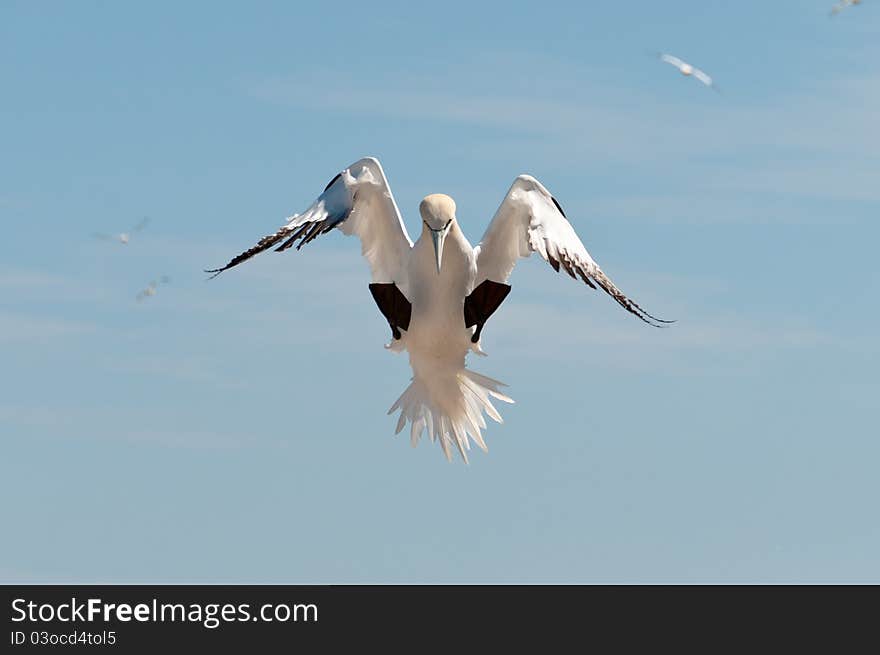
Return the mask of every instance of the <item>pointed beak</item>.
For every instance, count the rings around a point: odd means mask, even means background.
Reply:
[[[444,242],[447,234],[447,229],[437,231],[431,230],[431,235],[435,251],[436,259],[437,271],[439,275],[441,270],[441,266]]]

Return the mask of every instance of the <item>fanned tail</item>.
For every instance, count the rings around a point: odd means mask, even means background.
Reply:
[[[389,410],[388,415],[399,409],[400,413],[395,434],[400,433],[409,421],[411,425],[411,444],[415,447],[426,428],[431,441],[439,441],[447,460],[452,461],[452,446],[456,447],[467,464],[467,452],[470,448],[469,438],[484,451],[488,450],[481,433],[487,426],[482,414],[484,413],[500,424],[503,420],[489,398],[509,403],[515,402],[498,389],[506,384],[462,367],[445,375],[422,378],[416,375],[411,383]]]

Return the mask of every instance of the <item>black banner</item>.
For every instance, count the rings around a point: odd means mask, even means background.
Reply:
[[[740,641],[745,635],[763,633],[762,641],[781,631],[791,637],[827,624],[848,594],[839,588],[571,586],[230,586],[70,586],[1,586],[6,624],[3,652],[24,652],[46,648],[65,651],[156,652],[161,649],[250,649],[310,647],[324,653],[329,647],[357,647],[370,650],[409,645],[416,650],[431,644],[515,643],[526,636],[583,645],[610,638],[618,647],[634,642],[680,644],[708,631],[727,640]],[[846,613],[850,627],[857,627],[860,611]]]

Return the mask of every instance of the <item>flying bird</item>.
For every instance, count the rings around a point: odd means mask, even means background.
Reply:
[[[101,233],[97,233],[93,235],[95,238],[106,241],[115,241],[124,245],[129,243],[132,234],[142,231],[147,226],[150,221],[150,217],[145,217],[131,228],[128,232],[124,232],[113,235]]]
[[[861,0],[842,0],[833,6],[830,12],[830,16],[833,16],[839,13],[848,7],[857,5],[861,4]]]
[[[373,276],[368,288],[391,330],[391,340],[385,347],[395,352],[408,351],[413,380],[387,413],[400,411],[396,435],[410,422],[411,443],[415,447],[425,430],[432,441],[438,441],[449,461],[456,448],[466,463],[471,440],[485,452],[487,448],[481,432],[486,426],[483,413],[499,423],[503,422],[491,399],[513,403],[501,390],[503,383],[466,368],[467,353],[485,354],[480,346],[484,326],[512,290],[508,282],[517,260],[536,252],[552,267],[607,293],[624,309],[655,328],[672,322],[653,317],[618,289],[588,253],[555,197],[535,178],[524,174],[515,179],[476,248],[471,246],[458,224],[454,199],[444,194],[427,195],[420,203],[421,232],[414,244],[410,239],[379,160],[367,156],[337,174],[308,209],[290,217],[284,225],[218,269],[207,270],[214,277],[268,249],[284,251],[295,245],[298,249],[337,227],[344,234],[358,236]]]
[[[692,77],[698,80],[708,87],[720,92],[718,88],[713,82],[712,78],[702,70],[672,55],[664,53],[659,53],[658,56],[661,60],[677,68],[681,74],[687,77]]]
[[[157,280],[151,281],[147,287],[142,290],[137,294],[136,299],[139,303],[147,298],[155,296],[159,285],[170,283],[170,277],[163,275]]]

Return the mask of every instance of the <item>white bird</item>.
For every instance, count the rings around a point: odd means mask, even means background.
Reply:
[[[96,238],[107,241],[116,241],[124,245],[129,243],[132,234],[139,232],[145,228],[150,221],[149,217],[145,217],[131,228],[128,232],[124,232],[113,235],[101,233],[97,233],[93,235]]]
[[[148,286],[137,294],[136,299],[139,302],[149,297],[155,296],[159,285],[170,283],[170,277],[163,275],[157,280],[151,281]]]
[[[842,0],[832,7],[830,14],[831,17],[839,13],[848,7],[857,5],[861,4],[861,0]]]
[[[661,60],[674,66],[678,69],[681,74],[687,77],[693,77],[701,82],[705,85],[719,92],[719,90],[709,75],[700,69],[672,55],[664,53],[659,53],[658,56]]]
[[[409,237],[379,161],[370,157],[361,159],[336,175],[308,210],[290,217],[278,231],[265,237],[223,267],[205,271],[216,275],[272,247],[281,252],[296,244],[297,249],[334,228],[359,237],[372,273],[371,294],[390,326],[393,337],[386,347],[396,352],[408,351],[413,374],[412,382],[387,413],[400,409],[396,434],[409,422],[413,447],[426,429],[432,441],[438,440],[448,460],[456,447],[466,463],[471,440],[485,451],[487,447],[480,431],[487,427],[482,413],[499,422],[503,422],[490,398],[513,403],[499,388],[506,385],[466,368],[465,359],[469,351],[482,355],[481,334],[486,322],[511,290],[508,280],[517,260],[537,251],[557,272],[561,269],[595,289],[597,284],[626,310],[652,326],[672,322],[654,318],[625,296],[596,264],[566,218],[558,202],[538,180],[525,174],[516,178],[478,245],[474,249],[459,228],[453,198],[442,194],[431,194],[421,201],[422,232],[414,244]]]

